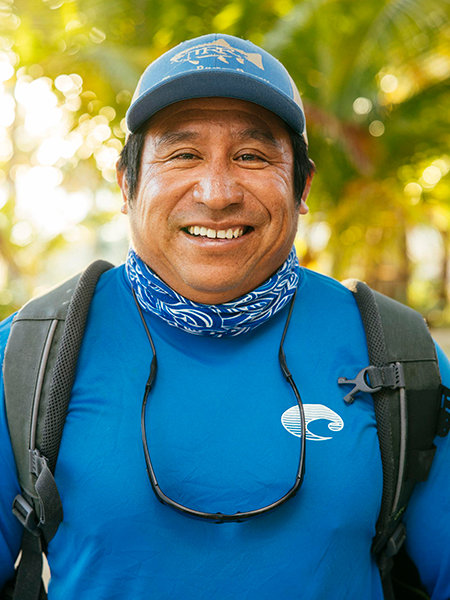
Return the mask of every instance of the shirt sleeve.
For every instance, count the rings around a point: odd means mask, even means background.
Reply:
[[[404,519],[407,531],[406,546],[408,553],[418,568],[422,582],[431,596],[432,600],[449,600],[450,596],[450,434],[444,438],[436,437],[435,442],[437,449],[427,481],[417,484],[408,506]],[[442,350],[437,345],[437,352],[443,386],[450,387],[450,363]]]
[[[1,475],[0,490],[0,591],[4,585],[14,574],[14,564],[20,549],[22,534],[22,527],[12,512],[12,503],[15,496],[20,493],[20,489],[8,428],[4,398],[3,371],[0,369],[0,471]],[[0,364],[3,364],[4,352],[11,325],[12,317],[0,324]]]

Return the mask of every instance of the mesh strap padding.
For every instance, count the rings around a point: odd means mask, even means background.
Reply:
[[[376,526],[376,533],[372,549],[376,554],[382,549],[397,529],[414,487],[415,481],[426,479],[434,453],[433,439],[436,434],[440,397],[441,383],[435,347],[423,317],[417,312],[398,302],[370,289],[366,284],[356,280],[351,280],[344,283],[353,293],[359,307],[366,335],[370,364],[379,367],[400,363],[404,375],[405,395],[395,389],[385,388],[373,394],[383,471],[383,492],[380,513]]]
[[[392,444],[393,434],[390,415],[390,397],[393,393],[383,389],[373,394],[375,412],[380,443],[380,451],[382,460],[383,476],[383,492],[379,517],[377,524],[377,532],[383,529],[389,521],[393,498],[395,484],[394,475],[395,458]],[[380,314],[372,291],[368,286],[357,280],[353,280],[344,283],[353,293],[360,311],[368,343],[369,364],[379,367],[386,365],[388,361],[388,357]]]
[[[110,263],[103,261],[96,261],[89,266],[80,278],[73,295],[68,311],[64,330],[53,374],[44,426],[41,449],[41,454],[47,458],[50,470],[54,473],[64,425],[74,380],[78,355],[83,337],[84,329],[91,301],[98,279],[103,272],[111,267]]]

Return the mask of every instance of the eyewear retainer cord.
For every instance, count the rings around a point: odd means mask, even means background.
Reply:
[[[141,429],[143,446],[148,476],[154,493],[160,502],[188,516],[218,523],[229,522],[241,522],[270,512],[277,508],[296,495],[302,485],[305,471],[306,437],[306,423],[302,400],[291,373],[288,368],[283,346],[292,313],[297,291],[296,290],[291,301],[279,348],[278,358],[283,375],[291,387],[296,398],[299,409],[301,425],[301,446],[297,472],[294,484],[284,496],[275,502],[255,510],[239,512],[232,514],[203,512],[184,506],[168,497],[161,489],[158,483],[151,460],[148,447],[145,420],[146,407],[149,394],[155,380],[157,369],[157,359],[155,346],[134,290],[132,290],[134,299],[142,322],[151,347],[153,356],[150,367],[150,373],[146,384],[141,413]]]

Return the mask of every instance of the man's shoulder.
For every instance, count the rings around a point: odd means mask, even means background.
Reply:
[[[313,298],[321,299],[321,303],[326,303],[334,305],[341,302],[356,306],[352,292],[341,282],[327,275],[302,267],[301,272],[301,277],[299,289],[303,289],[304,293]]]

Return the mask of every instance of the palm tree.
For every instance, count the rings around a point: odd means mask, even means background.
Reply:
[[[265,37],[265,46],[279,57],[288,67],[304,96],[308,122],[311,153],[318,166],[318,181],[311,200],[320,220],[325,218],[333,227],[328,249],[332,257],[331,273],[340,278],[355,271],[377,288],[403,299],[412,271],[406,250],[408,231],[428,217],[437,191],[429,187],[418,198],[404,195],[405,184],[420,181],[421,171],[447,151],[449,111],[433,108],[449,104],[450,48],[446,26],[450,15],[450,5],[432,0],[394,1],[379,0],[369,3],[316,1],[295,5],[288,19],[280,20]]]

